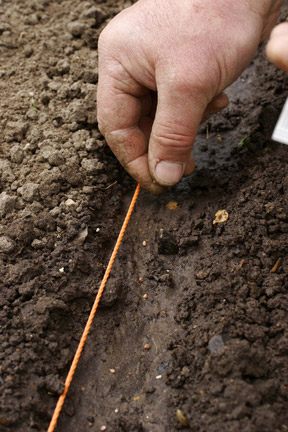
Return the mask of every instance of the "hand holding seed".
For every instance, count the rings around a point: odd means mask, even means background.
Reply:
[[[260,41],[269,34],[277,18],[282,0],[260,0],[256,2],[249,0],[180,0],[140,0],[135,4],[122,12],[112,20],[100,35],[99,46],[98,120],[100,129],[114,153],[125,168],[143,187],[153,193],[160,193],[164,187],[176,184],[183,176],[191,174],[194,168],[191,152],[196,133],[201,120],[227,106],[228,100],[223,92],[241,73],[252,59]]]

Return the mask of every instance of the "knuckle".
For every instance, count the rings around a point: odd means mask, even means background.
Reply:
[[[152,138],[154,142],[156,142],[158,147],[162,148],[166,151],[172,150],[181,153],[186,153],[191,150],[193,144],[194,138],[191,133],[179,130],[179,126],[174,128],[170,126],[162,126],[160,130],[152,133]]]

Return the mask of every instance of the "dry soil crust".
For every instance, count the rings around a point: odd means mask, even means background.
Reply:
[[[58,432],[90,431],[133,432],[171,432],[179,429],[206,432],[283,432],[288,430],[288,332],[287,328],[288,300],[287,285],[288,257],[288,148],[270,141],[271,132],[288,91],[286,77],[266,61],[261,49],[254,62],[230,90],[231,105],[222,115],[214,118],[200,128],[195,150],[198,167],[196,174],[159,198],[142,192],[98,313],[57,427]],[[97,79],[97,40],[101,29],[111,17],[129,4],[122,1],[3,0],[0,4],[1,103],[0,216],[0,241],[1,399],[0,430],[18,432],[46,430],[110,254],[135,185],[115,160],[97,129],[95,106]],[[213,225],[214,215],[218,209],[226,209],[230,218],[223,224]],[[282,17],[288,13],[287,2]]]

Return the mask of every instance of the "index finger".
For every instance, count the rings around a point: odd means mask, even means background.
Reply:
[[[149,171],[148,164],[148,139],[140,128],[139,124],[143,107],[141,98],[148,90],[146,89],[135,80],[131,76],[118,61],[111,57],[105,56],[99,59],[99,78],[97,96],[97,112],[99,129],[106,139],[108,144],[115,155],[123,166],[135,180],[139,182],[143,187],[153,193],[157,194],[163,191],[162,187],[154,183]]]

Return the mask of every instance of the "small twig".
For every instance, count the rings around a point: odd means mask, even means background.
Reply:
[[[279,259],[278,257],[278,259],[270,271],[270,273],[275,273],[278,269],[281,264],[282,260],[281,256]]]
[[[104,188],[97,186],[93,186],[93,188],[100,190],[107,190],[117,183],[117,179],[116,181]]]

